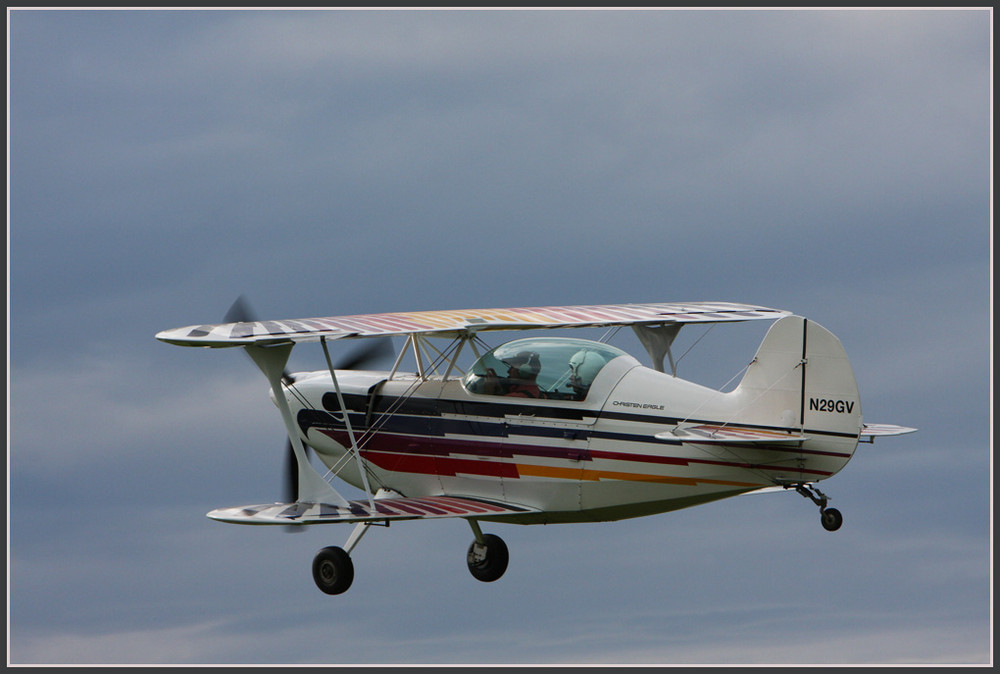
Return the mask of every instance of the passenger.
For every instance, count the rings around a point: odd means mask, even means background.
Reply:
[[[505,385],[504,395],[522,397],[538,398],[541,394],[536,379],[541,369],[540,358],[536,352],[523,351],[504,361],[508,366],[507,378]]]
[[[582,349],[573,355],[569,361],[570,375],[569,384],[573,391],[575,400],[583,400],[586,396],[593,381],[604,364],[604,360],[597,354],[587,349]]]

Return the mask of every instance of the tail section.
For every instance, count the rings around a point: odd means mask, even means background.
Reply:
[[[813,480],[828,477],[844,466],[854,451],[862,425],[861,403],[854,373],[841,343],[834,335],[819,324],[799,316],[788,316],[775,322],[766,335],[742,380],[732,395],[737,408],[734,423],[773,428],[801,434],[809,438],[802,443],[802,452],[797,461],[800,468],[811,468],[800,475],[789,478]]]

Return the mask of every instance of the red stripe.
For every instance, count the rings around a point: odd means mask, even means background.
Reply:
[[[468,501],[455,498],[439,497],[443,499],[447,499],[449,503],[457,503],[461,505],[471,512],[504,512],[506,509],[491,505],[479,502],[472,503]]]
[[[362,452],[364,458],[379,467],[390,471],[416,473],[432,475],[438,474],[435,457],[392,454],[368,451]]]
[[[397,501],[393,501],[391,504],[393,508],[394,508],[406,514],[421,515],[427,514],[426,511],[415,508]]]
[[[415,499],[408,499],[406,504],[419,511],[423,511],[419,514],[430,514],[443,515],[448,514],[448,510],[440,509],[438,508],[419,501]]]
[[[374,501],[376,513],[377,512],[380,514],[396,515],[400,514],[393,508],[397,508],[396,504],[390,504],[394,507],[390,508],[389,504],[381,503],[378,500]]]
[[[362,457],[381,468],[392,471],[448,476],[453,477],[460,473],[498,478],[518,479],[519,475],[515,465],[489,460],[458,459],[443,457],[396,454],[365,450]]]
[[[448,504],[439,502],[439,501],[433,498],[428,498],[424,499],[412,499],[408,502],[412,503],[416,502],[416,505],[430,508],[432,506],[426,504],[429,502],[435,506],[455,514],[462,514],[466,512],[464,509],[457,508]]]
[[[689,460],[677,457],[642,455],[619,452],[596,450],[590,450],[590,456],[595,459],[615,460],[659,464],[680,465],[685,466],[689,464]]]

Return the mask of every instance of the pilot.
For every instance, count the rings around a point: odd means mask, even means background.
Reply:
[[[541,368],[539,354],[529,351],[521,351],[514,356],[503,361],[508,367],[507,379],[503,395],[522,397],[538,398],[541,394],[536,380]]]

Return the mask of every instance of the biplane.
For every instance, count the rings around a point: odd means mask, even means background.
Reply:
[[[355,523],[344,545],[322,548],[313,560],[313,581],[327,595],[346,592],[355,577],[351,552],[371,526],[416,519],[462,518],[471,526],[473,539],[465,557],[472,576],[486,583],[501,578],[510,559],[504,540],[481,529],[495,523],[536,524],[608,521],[658,514],[759,490],[795,490],[819,507],[823,528],[834,532],[843,520],[816,485],[843,470],[860,442],[912,432],[914,428],[864,423],[856,380],[841,342],[820,324],[783,310],[723,302],[626,304],[393,313],[272,321],[256,320],[238,300],[223,323],[191,326],[159,332],[156,339],[181,346],[244,349],[267,379],[288,436],[292,492],[283,502],[216,509],[207,517],[227,523],[297,527],[330,523]],[[671,346],[685,325],[772,320],[760,346],[731,391],[718,390],[678,378]],[[483,340],[484,333],[590,327],[617,329],[631,327],[649,357],[649,365],[606,341],[533,334],[492,347]],[[393,337],[406,340],[389,371],[363,369],[376,347],[336,367],[328,346],[342,340],[382,340]],[[319,342],[328,367],[314,372],[288,373],[285,368],[294,345]],[[332,484],[336,477],[364,492],[361,498],[345,499]]]

